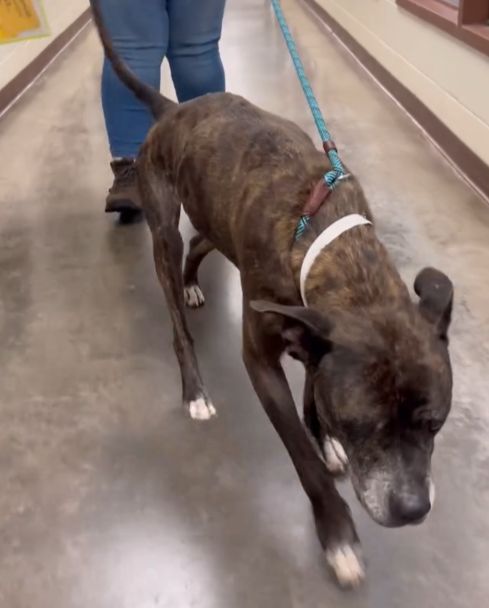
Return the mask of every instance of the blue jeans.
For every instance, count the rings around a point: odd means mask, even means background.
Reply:
[[[179,101],[183,102],[207,93],[224,91],[225,85],[224,72],[219,52],[219,45],[225,0],[101,0],[101,6],[106,24],[116,49],[139,78],[156,89],[160,89],[161,64],[166,55],[169,62],[173,81]],[[112,157],[135,157],[153,122],[151,114],[119,80],[105,59],[102,78],[102,103]]]

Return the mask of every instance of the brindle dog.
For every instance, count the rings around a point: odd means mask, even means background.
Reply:
[[[216,93],[178,106],[136,79],[115,52],[103,23],[98,1],[92,0],[94,15],[106,54],[120,78],[150,108],[158,120],[146,139],[138,159],[139,185],[145,213],[152,235],[156,268],[174,325],[174,344],[181,371],[184,404],[194,419],[206,420],[216,413],[203,384],[183,306],[200,306],[204,300],[197,278],[199,263],[214,247],[240,270],[243,294],[243,358],[256,393],[291,457],[303,487],[311,502],[319,539],[338,581],[345,586],[356,586],[364,577],[357,536],[349,508],[335,488],[334,473],[343,472],[348,462],[355,493],[374,520],[389,527],[422,521],[432,505],[430,468],[435,436],[445,421],[451,405],[452,379],[447,337],[453,298],[452,282],[442,273],[431,268],[421,271],[413,285],[420,302],[412,303],[408,290],[370,224],[347,231],[324,249],[314,264],[306,284],[308,307],[302,305],[299,289],[299,271],[306,252],[319,233],[337,219],[354,212],[372,218],[363,191],[354,176],[338,185],[301,239],[293,240],[297,223],[310,192],[329,168],[328,161],[305,133],[292,122],[259,109],[239,96]],[[304,426],[297,412],[280,360],[286,351],[305,363]],[[178,226],[182,204],[196,230],[182,275],[182,241]]]

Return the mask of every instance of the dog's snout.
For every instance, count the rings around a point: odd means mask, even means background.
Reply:
[[[391,512],[398,521],[402,524],[413,524],[420,523],[425,519],[431,508],[431,502],[428,492],[410,492],[391,496]]]

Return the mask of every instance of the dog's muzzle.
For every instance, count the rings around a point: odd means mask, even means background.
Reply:
[[[393,480],[382,474],[376,474],[366,482],[361,484],[352,476],[353,485],[358,498],[364,508],[375,522],[385,527],[402,527],[408,525],[418,525],[424,522],[433,506],[435,497],[435,490],[433,482],[429,479],[423,484],[414,489],[396,490]]]

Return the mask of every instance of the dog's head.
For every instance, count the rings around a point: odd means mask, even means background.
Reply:
[[[329,434],[341,442],[349,459],[352,482],[359,499],[373,519],[384,526],[399,526],[422,521],[432,506],[431,458],[434,446],[434,438],[446,420],[451,404],[452,377],[448,351],[447,331],[451,318],[453,288],[449,278],[434,269],[425,269],[416,277],[415,288],[420,303],[391,312],[384,310],[370,311],[361,318],[339,312],[329,319],[318,310],[300,307],[290,307],[261,302],[252,304],[255,310],[279,314],[286,318],[283,334],[290,354],[303,361],[314,378],[315,399],[320,421]]]

